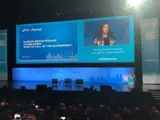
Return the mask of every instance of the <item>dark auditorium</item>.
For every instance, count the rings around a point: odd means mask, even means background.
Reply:
[[[19,0],[13,1],[5,0],[1,0],[0,5],[1,18],[0,21],[0,120],[160,120],[160,41],[159,43],[160,35],[159,33],[160,29],[160,0],[44,0]]]

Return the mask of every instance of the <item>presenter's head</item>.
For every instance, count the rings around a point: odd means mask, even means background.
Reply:
[[[109,24],[106,23],[102,25],[102,33],[104,34],[108,34],[109,30]]]
[[[135,76],[135,72],[133,72],[132,71],[131,76]]]
[[[97,44],[95,45],[100,46],[102,44],[103,45],[113,45],[114,43],[114,38],[110,31],[110,27],[108,23],[104,23],[106,24],[102,24],[102,26],[100,26],[100,28],[97,33],[94,37],[96,40],[96,41]],[[100,41],[102,43],[99,45],[98,43],[97,41]],[[113,44],[112,42],[113,40]]]

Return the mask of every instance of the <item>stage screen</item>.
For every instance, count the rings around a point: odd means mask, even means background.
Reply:
[[[0,82],[1,82],[0,86],[6,85],[7,83],[7,30],[0,30]]]
[[[128,78],[134,70],[135,69],[130,67],[124,68],[106,68],[94,67],[90,68],[87,67],[83,68],[13,68],[13,88],[20,89],[22,85],[26,87],[26,89],[36,89],[36,85],[39,84],[47,84],[48,86],[53,88],[53,90],[65,90],[82,91],[84,87],[88,87],[94,86],[99,92],[101,84],[102,85],[106,85],[111,86],[113,90],[120,91],[128,91]],[[77,79],[82,81],[79,81],[79,85],[77,82],[76,83]],[[69,79],[71,81],[69,82],[64,82]]]
[[[16,60],[17,64],[23,64],[56,63],[104,63],[109,62],[107,63],[126,62],[134,62],[134,21],[132,16],[122,16],[120,17],[113,17],[105,18],[89,19],[68,21],[54,22],[41,23],[16,25]]]

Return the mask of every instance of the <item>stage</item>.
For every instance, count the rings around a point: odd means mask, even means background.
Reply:
[[[13,83],[14,88],[19,89],[21,89],[21,86],[25,86],[26,89],[31,90],[36,90],[36,85],[41,84],[39,85],[43,84],[42,85],[46,84],[48,87],[52,87],[52,90],[58,90],[73,91],[83,91],[83,88],[87,87],[88,88],[92,86],[93,86],[98,90],[96,91],[100,91],[100,88],[101,84],[94,84],[96,85],[92,84],[92,85],[88,83],[87,85],[87,83],[82,86],[80,85],[81,86],[76,86],[76,84],[68,85],[60,84],[57,86],[54,85],[50,82],[38,81],[40,82],[22,82],[20,81],[18,82],[19,81]],[[108,84],[110,83],[106,84],[102,84],[104,85],[111,86],[113,90],[117,91],[118,92],[126,92],[130,91],[128,89],[128,85],[126,84],[115,84],[117,83],[111,84],[112,83]],[[145,92],[152,91],[160,90],[160,85],[149,84],[145,84],[141,87],[144,87],[141,89]],[[7,84],[5,81],[0,83],[5,83],[2,85],[7,85]]]
[[[100,91],[100,88],[102,84],[95,84],[85,83],[82,85],[76,85],[76,83],[74,83],[69,85],[63,84],[65,83],[60,83],[57,85],[55,85],[50,82],[38,81],[40,82],[24,82],[18,81],[14,83],[13,84],[14,88],[19,89],[21,89],[21,86],[25,86],[26,89],[31,90],[36,90],[36,85],[47,85],[47,87],[52,87],[52,90],[58,90],[62,91],[60,90],[71,91],[83,91],[84,88],[91,88],[89,87],[93,86],[98,90],[96,91]],[[109,83],[111,84],[107,83],[109,84],[104,84],[102,85],[111,86],[112,88],[112,89],[118,92],[127,92],[128,90],[128,85],[126,84],[115,84],[111,83],[113,84]]]
[[[135,71],[133,67],[118,68],[114,67],[115,68],[107,67],[96,67],[88,68],[90,67],[78,68],[72,68],[69,67],[65,68],[13,68],[13,88],[20,89],[22,85],[26,87],[26,89],[36,89],[36,85],[39,84],[47,84],[48,87],[53,87],[53,90],[65,90],[82,91],[85,87],[89,88],[93,85],[98,91],[100,90],[100,86],[104,85],[111,86],[113,90],[124,92],[128,91],[128,87],[127,86],[128,82],[128,78],[133,71]]]

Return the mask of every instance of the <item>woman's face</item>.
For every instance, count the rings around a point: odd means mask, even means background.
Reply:
[[[103,29],[103,33],[107,34],[109,30],[109,25],[108,24],[104,24]]]
[[[130,74],[133,76],[135,76],[135,73],[133,72]]]

